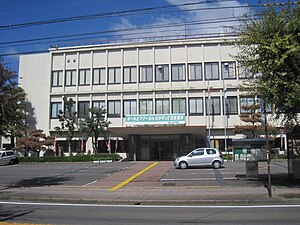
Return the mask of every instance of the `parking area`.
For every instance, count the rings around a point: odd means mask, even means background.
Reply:
[[[154,187],[159,188],[177,187],[220,188],[224,186],[259,185],[264,185],[264,182],[251,182],[241,179],[246,175],[245,166],[245,162],[225,162],[224,167],[219,169],[207,168],[175,169],[172,161],[163,161],[159,162],[124,162],[102,163],[29,163],[5,166],[0,166],[0,189],[4,189],[18,187],[32,187],[53,186],[64,187],[68,186],[79,187],[96,187],[109,189],[127,180],[130,180],[124,185],[128,188],[150,188]],[[287,176],[287,165],[286,161],[277,161],[272,163],[271,167],[273,176]],[[266,162],[259,162],[259,173],[261,177],[267,174],[267,167]],[[152,165],[150,169],[141,173],[143,170]]]

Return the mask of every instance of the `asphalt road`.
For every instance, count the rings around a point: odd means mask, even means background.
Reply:
[[[15,165],[4,166],[0,166],[0,190],[12,187],[28,187],[51,186],[59,186],[63,185],[68,186],[84,186],[100,180],[126,169],[134,164],[134,162],[116,162],[112,163],[32,163],[27,163]],[[174,168],[173,162],[163,162],[159,163],[167,167],[166,172],[161,176],[157,177],[156,186],[228,186],[232,186],[251,185],[255,186],[259,185],[263,185],[266,183],[252,182],[244,182],[238,181],[237,177],[245,175],[245,162],[225,162],[224,167],[217,170],[210,168],[196,168],[184,170]],[[286,179],[287,169],[287,165],[286,161],[279,161],[275,162],[272,162],[272,177],[281,176]],[[259,162],[259,174],[266,174],[267,172],[266,162]],[[131,185],[132,187],[135,183],[133,181]],[[143,181],[147,184],[147,179]]]
[[[248,207],[216,206],[184,206],[137,206],[89,205],[67,205],[29,204],[8,204],[0,202],[0,221],[7,222],[37,224],[85,224],[120,224],[124,225],[141,224],[145,225],[149,224],[240,224],[299,224],[300,219],[299,206],[254,206]]]

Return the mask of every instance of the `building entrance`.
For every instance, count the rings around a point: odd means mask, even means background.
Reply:
[[[176,143],[176,141],[173,141],[167,140],[169,141],[155,141],[152,145],[152,150],[154,153],[154,160],[173,160],[174,158],[174,150],[177,150],[172,146],[174,146],[174,142]]]

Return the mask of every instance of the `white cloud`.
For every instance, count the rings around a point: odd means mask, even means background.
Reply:
[[[154,14],[151,18],[151,22],[144,25],[153,27],[156,26],[161,28],[153,28],[137,31],[132,31],[134,34],[130,36],[122,37],[125,38],[135,38],[161,36],[172,36],[175,38],[176,35],[188,35],[219,33],[229,32],[228,26],[234,26],[238,24],[238,22],[225,22],[225,20],[235,20],[233,19],[247,13],[247,8],[242,7],[240,8],[227,8],[230,7],[237,7],[244,6],[239,1],[235,0],[231,1],[208,1],[210,2],[203,1],[203,3],[194,5],[180,6],[176,9],[182,9],[184,12],[165,14]],[[114,29],[138,28],[135,24],[126,19],[121,19],[121,23],[115,26]],[[195,3],[200,1],[198,0],[165,0],[171,5],[177,5],[187,3]],[[173,23],[178,24],[171,27],[165,27],[166,24],[171,24]],[[210,10],[195,10],[198,9],[204,9],[206,8],[217,8]],[[119,35],[124,35],[129,33],[119,32]],[[184,10],[192,9],[192,11],[184,11]],[[149,18],[151,16],[145,15]],[[196,23],[202,23],[200,24],[194,24]],[[217,23],[212,23],[214,21]]]
[[[14,49],[16,48],[10,47],[9,46],[5,52],[5,54],[16,54],[14,55],[7,56],[7,58],[9,58],[13,60],[19,60],[19,55],[17,54],[14,53],[17,53],[18,52]]]

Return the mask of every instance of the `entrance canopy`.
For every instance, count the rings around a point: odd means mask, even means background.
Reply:
[[[127,139],[129,135],[162,135],[183,134],[190,134],[193,136],[198,136],[205,137],[206,135],[206,127],[204,126],[163,126],[159,127],[111,127],[107,130],[109,131],[115,135],[122,137],[125,139]]]

